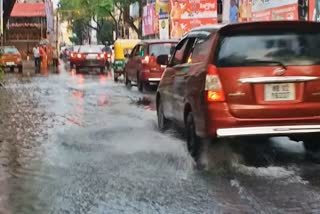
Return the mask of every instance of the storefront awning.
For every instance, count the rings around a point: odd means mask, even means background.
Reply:
[[[11,17],[46,17],[45,3],[16,3],[14,6],[13,11],[12,9]]]

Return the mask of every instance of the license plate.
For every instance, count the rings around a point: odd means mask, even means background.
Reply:
[[[95,54],[88,54],[87,57],[87,59],[96,59],[97,57],[97,55]]]
[[[16,64],[13,62],[7,62],[6,65],[8,66],[12,66]]]
[[[278,84],[265,84],[265,88],[264,92],[265,96],[265,101],[288,101],[295,100],[296,96],[295,88],[295,84],[293,83],[282,83]]]

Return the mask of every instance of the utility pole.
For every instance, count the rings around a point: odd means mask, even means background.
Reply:
[[[4,38],[4,15],[3,4],[3,0],[0,0],[0,15],[1,13],[0,22],[0,36],[1,40],[0,42],[1,46],[3,46]]]

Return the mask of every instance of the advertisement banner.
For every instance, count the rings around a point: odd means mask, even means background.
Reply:
[[[163,40],[165,40],[169,39],[169,19],[162,19],[160,20],[159,21],[159,38]]]
[[[156,16],[155,9],[155,3],[143,7],[143,15],[142,26],[143,36],[152,35],[153,35],[159,32],[158,21],[158,16]]]
[[[166,14],[170,13],[169,12],[169,0],[157,0],[156,3],[156,14],[158,14],[160,16]]]
[[[193,28],[203,25],[213,24],[217,23],[217,0],[199,0],[195,1],[195,0],[190,1],[182,0],[170,0],[171,10],[170,14],[171,26],[171,38],[180,38],[183,34],[187,32]]]
[[[311,21],[320,22],[320,0],[309,0],[309,21]]]
[[[242,22],[246,22],[251,21],[252,15],[252,0],[241,0],[239,3],[239,21]]]
[[[266,21],[287,20],[299,20],[298,9],[298,0],[281,0],[283,1],[275,0],[253,0],[252,9],[252,20],[255,21]]]

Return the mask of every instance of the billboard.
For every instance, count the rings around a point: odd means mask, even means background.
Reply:
[[[320,22],[320,0],[309,0],[309,21],[313,21]]]
[[[298,0],[280,0],[282,1],[276,0],[253,0],[252,5],[252,20],[255,21],[265,21],[286,20],[299,20],[298,9]]]
[[[183,34],[187,32],[193,28],[203,25],[213,24],[217,23],[217,0],[192,0],[188,1],[184,0],[170,0],[171,12],[170,11],[171,30],[170,34],[172,38],[180,38]]]
[[[244,22],[251,21],[252,15],[252,0],[240,0],[239,3],[239,20],[240,22]]]
[[[169,19],[160,19],[159,22],[159,38],[164,40],[169,39]]]
[[[143,7],[143,13],[142,26],[142,30],[143,36],[152,35],[157,34],[159,31],[158,20],[159,20],[155,10],[155,3],[153,3],[149,5]]]

